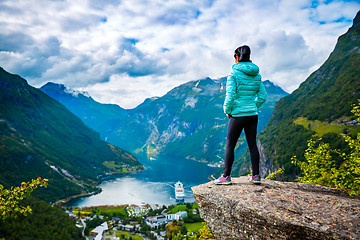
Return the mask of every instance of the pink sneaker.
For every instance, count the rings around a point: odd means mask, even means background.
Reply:
[[[230,185],[232,184],[231,179],[231,177],[230,176],[224,177],[222,174],[218,179],[214,180],[214,184],[219,185]]]
[[[256,176],[251,176],[249,180],[251,182],[257,185],[260,185],[261,183],[261,179],[260,175],[254,175]]]

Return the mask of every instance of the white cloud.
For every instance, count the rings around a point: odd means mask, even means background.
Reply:
[[[115,75],[115,74],[111,76],[109,81],[101,83],[97,83],[93,85],[80,89],[85,90],[97,101],[104,103],[115,103],[121,106],[132,106],[135,98],[137,105],[145,100],[145,98],[149,98],[155,96],[161,96],[171,89],[177,86],[181,81],[178,80],[179,76],[177,76],[177,79],[173,79],[173,82],[168,80],[172,78],[169,76],[162,76],[154,81],[151,76],[143,76],[134,78],[130,77],[126,74]]]
[[[290,92],[298,87],[307,76],[324,62],[334,48],[337,38],[349,28],[356,13],[360,8],[358,1],[331,1],[285,0],[267,1],[261,0],[245,1],[217,0],[199,1],[182,0],[166,1],[162,0],[104,1],[100,2],[93,0],[65,1],[36,0],[32,1],[16,0],[5,0],[0,2],[0,25],[2,29],[0,36],[0,65],[10,72],[19,74],[28,80],[30,84],[38,87],[49,81],[63,83],[71,87],[88,91],[96,100],[106,103],[116,103],[125,108],[135,107],[147,97],[162,95],[179,84],[209,76],[215,78],[226,76],[233,65],[233,52],[236,47],[247,43],[252,49],[252,59],[260,68],[263,78],[271,80]]]

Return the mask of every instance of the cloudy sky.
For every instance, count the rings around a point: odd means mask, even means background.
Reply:
[[[111,0],[0,0],[0,66],[9,72],[18,74],[27,80],[32,86],[40,87],[47,82],[63,83],[72,88],[87,91],[94,99],[103,103],[114,103],[126,108],[133,108],[149,97],[163,95],[174,87],[186,82],[207,77],[216,78],[227,76],[233,63],[233,50],[239,46],[246,44],[252,48],[252,59],[259,67],[264,80],[269,79],[290,93],[325,61],[335,46],[338,36],[346,32],[360,7],[360,0],[321,0],[317,1],[303,0]]]

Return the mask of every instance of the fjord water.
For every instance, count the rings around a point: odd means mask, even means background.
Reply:
[[[174,192],[174,185],[177,181],[181,181],[184,185],[186,195],[184,201],[187,202],[194,202],[194,198],[192,192],[191,187],[197,185],[208,182],[208,177],[215,172],[217,168],[207,166],[207,164],[187,159],[172,159],[168,157],[164,157],[151,160],[145,159],[139,159],[146,169],[142,172],[130,174],[124,177],[118,178],[112,180],[106,181],[98,186],[102,188],[102,192],[96,195],[75,199],[68,203],[69,206],[80,207],[107,205],[112,205],[133,204],[138,205],[146,203],[151,204],[167,205],[176,204]]]

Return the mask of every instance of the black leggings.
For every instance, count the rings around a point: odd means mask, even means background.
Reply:
[[[260,161],[259,152],[256,143],[258,116],[254,115],[253,116],[237,117],[230,117],[227,130],[227,139],[226,144],[225,157],[224,176],[230,176],[232,167],[234,160],[234,151],[235,147],[243,129],[244,129],[246,138],[250,153],[251,157],[253,175],[259,175],[259,159]]]

